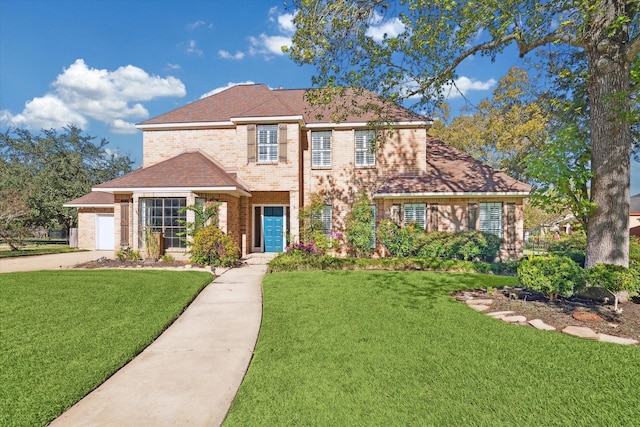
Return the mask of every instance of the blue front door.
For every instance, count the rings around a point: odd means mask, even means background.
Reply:
[[[284,207],[264,207],[263,215],[264,245],[264,252],[282,252],[284,245]]]

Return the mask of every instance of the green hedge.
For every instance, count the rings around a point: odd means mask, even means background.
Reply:
[[[282,253],[269,262],[269,272],[320,270],[362,270],[366,269],[393,270],[414,270],[437,271],[464,272],[509,275],[514,275],[519,263],[513,261],[506,263],[490,263],[478,261],[448,260],[411,257],[391,258],[376,258],[378,259],[348,257],[342,258],[329,255],[307,255],[299,253]]]
[[[447,260],[451,259],[469,261],[477,260],[492,261],[496,258],[503,240],[494,234],[472,230],[453,232],[426,232],[414,224],[410,224],[402,228],[398,227],[395,223],[388,221],[382,221],[379,229],[378,238],[393,257],[415,257],[431,259],[440,259]]]

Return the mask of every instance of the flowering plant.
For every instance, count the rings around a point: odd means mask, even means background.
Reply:
[[[286,252],[291,254],[310,255],[323,255],[324,251],[320,249],[316,246],[314,241],[306,243],[293,243],[286,248]]]

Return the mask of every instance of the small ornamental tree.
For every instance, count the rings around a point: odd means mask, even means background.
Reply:
[[[611,292],[615,296],[614,306],[614,310],[618,312],[619,293],[625,291],[631,296],[637,295],[640,288],[640,274],[635,268],[626,268],[621,266],[609,264],[597,264],[587,270],[589,285],[604,288]]]
[[[346,222],[346,228],[345,233],[347,242],[351,251],[358,257],[368,256],[372,248],[375,244],[375,237],[374,232],[375,223],[374,210],[371,205],[371,201],[366,193],[362,192],[353,205],[351,211],[347,217]]]
[[[220,202],[216,202],[212,203],[207,203],[200,205],[190,205],[180,209],[181,213],[190,212],[194,212],[194,221],[178,220],[179,224],[185,226],[185,231],[178,234],[189,246],[190,242],[187,237],[192,237],[201,228],[208,225],[219,226],[219,220],[218,218]]]
[[[24,246],[24,239],[27,235],[29,230],[25,223],[30,219],[29,207],[24,202],[21,195],[18,191],[7,190],[5,191],[0,191],[0,238],[9,246],[12,251],[17,251]]]

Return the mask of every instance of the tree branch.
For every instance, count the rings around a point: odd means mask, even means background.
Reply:
[[[630,62],[634,61],[638,54],[640,54],[640,35],[636,35],[635,37],[631,39],[629,45],[628,43],[627,52],[627,58]]]

